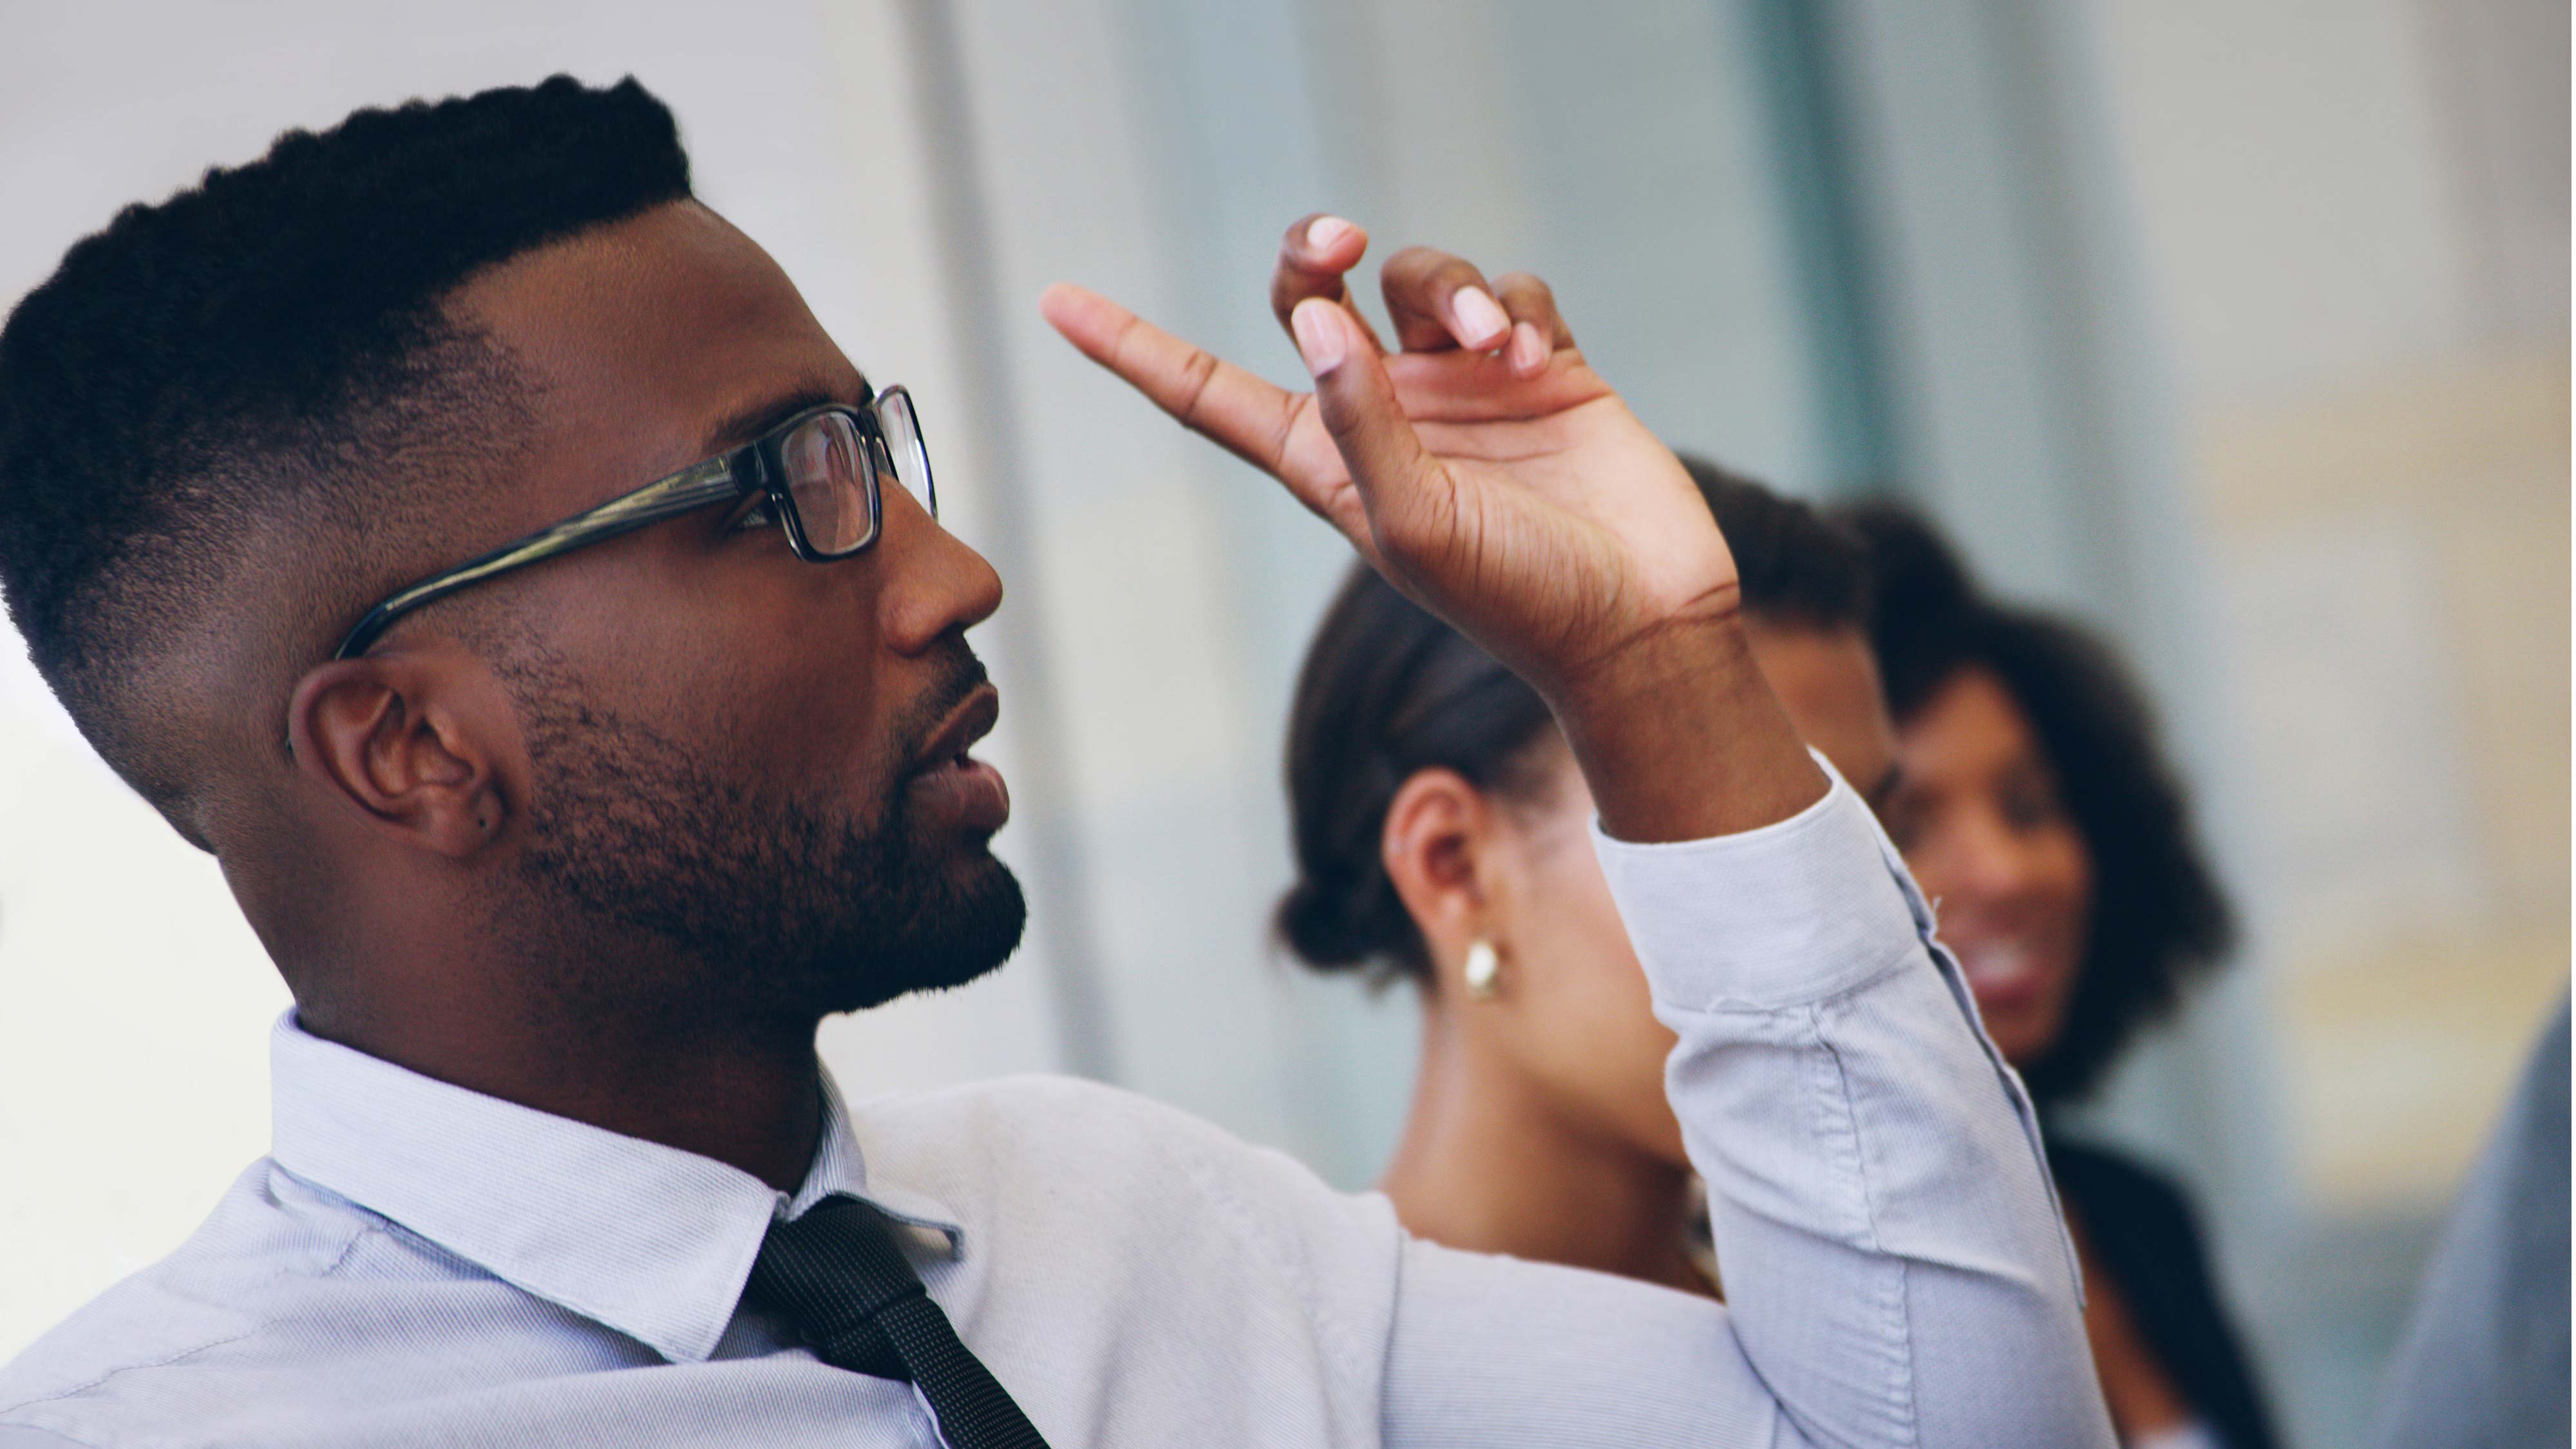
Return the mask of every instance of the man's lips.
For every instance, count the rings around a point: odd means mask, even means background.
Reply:
[[[998,721],[999,701],[997,688],[988,683],[978,686],[947,715],[939,728],[929,739],[913,763],[910,773],[919,774],[965,762],[967,753],[974,743],[990,733]]]
[[[909,777],[906,788],[931,818],[945,818],[964,829],[988,835],[1006,824],[1009,812],[1008,789],[995,768],[968,755],[968,749],[993,728],[998,718],[998,692],[988,683],[978,687],[952,711],[926,744]]]

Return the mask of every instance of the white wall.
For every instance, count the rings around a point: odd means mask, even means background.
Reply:
[[[2170,350],[2185,523],[2207,550],[2211,627],[2202,650],[2239,772],[2234,800],[2259,974],[2226,997],[2273,1054],[2282,1154],[2264,1168],[2277,1202],[2270,1220],[2228,1242],[2283,1404],[2303,1444],[2360,1442],[2389,1335],[2412,1297],[2416,1254],[2485,1133],[2533,1035],[2568,983],[2568,7],[2552,0],[2100,0],[2100,103],[2133,188],[2140,278]]]
[[[2213,654],[2234,684],[2266,893],[2253,903],[2287,977],[2288,1041],[2299,1048],[2320,994],[2364,999],[2393,986],[2392,948],[2416,955],[2425,1001],[2494,995],[2504,1014],[2477,1055],[2509,1059],[2565,980],[2568,222],[2567,7],[2543,1],[2108,3],[2101,7],[2105,104],[2136,189],[2144,275],[2172,342],[2192,522],[2214,548],[2220,627]],[[2350,1081],[2327,1101],[2298,1079],[2304,1129],[2409,1145],[2369,1169],[2303,1148],[2308,1188],[2344,1205],[2439,1202],[2507,1072],[2437,1073],[2394,1122]],[[2422,1014],[2400,991],[2384,1009]]]

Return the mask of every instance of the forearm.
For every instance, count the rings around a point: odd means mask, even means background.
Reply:
[[[1708,1181],[1734,1336],[1791,1421],[1815,1442],[2070,1446],[2110,1442],[2082,1329],[2075,1275],[2026,1100],[1972,1021],[1960,979],[1927,948],[1928,918],[1867,814],[1845,787],[1808,812],[1754,835],[1648,848],[1603,842],[1603,861],[1655,990],[1658,1015],[1680,1035],[1667,1084],[1695,1164]]]

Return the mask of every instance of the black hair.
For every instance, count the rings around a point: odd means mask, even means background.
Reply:
[[[1477,646],[1401,594],[1365,565],[1356,565],[1327,610],[1300,671],[1288,730],[1286,776],[1298,878],[1276,908],[1275,927],[1294,954],[1317,969],[1365,969],[1378,981],[1429,974],[1422,940],[1382,864],[1381,841],[1388,809],[1405,780],[1425,768],[1448,768],[1489,794],[1528,799],[1544,781],[1542,746],[1553,737],[1549,709],[1534,690]],[[1808,506],[1685,454],[1683,460],[1734,552],[1747,613],[1772,621],[1821,629],[1866,627],[1869,593],[1865,552],[1858,539]]]
[[[1769,622],[1827,629],[1864,627],[1871,611],[1872,583],[1866,547],[1858,537],[1806,502],[1783,495],[1691,454],[1678,455],[1716,517],[1737,567],[1745,610]]]
[[[1848,509],[1842,517],[1869,545],[1877,596],[1872,633],[1892,714],[1902,727],[1967,668],[1990,670],[2027,718],[2091,859],[2094,893],[2081,965],[2060,1034],[2041,1057],[2022,1068],[2030,1090],[2042,1102],[2070,1101],[2093,1088],[2135,1031],[2174,1008],[2186,983],[2221,963],[2234,941],[2234,916],[2192,828],[2186,795],[2161,746],[2151,710],[2121,660],[2101,639],[2061,618],[1992,601],[1976,586],[1954,552],[1922,517],[1895,503],[1871,503]]]
[[[299,552],[317,568],[358,572],[356,521],[397,505],[383,496],[474,445],[470,413],[508,395],[497,358],[442,315],[442,301],[470,276],[520,253],[690,194],[689,165],[669,109],[630,78],[602,90],[560,75],[538,85],[354,113],[326,132],[288,131],[255,163],[208,170],[198,184],[154,205],[133,204],[76,246],[0,327],[0,586],[36,665],[95,747],[167,816],[192,785],[181,703],[152,695],[152,666],[224,606],[219,590],[255,531],[283,520],[306,530],[336,521],[349,528]]]

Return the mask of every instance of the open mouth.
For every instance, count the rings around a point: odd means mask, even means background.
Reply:
[[[1009,793],[998,771],[970,754],[971,747],[993,729],[998,720],[998,692],[988,683],[977,686],[948,716],[925,744],[909,776],[909,787],[917,804],[933,818],[944,820],[972,832],[989,835],[1008,821]]]
[[[999,704],[998,692],[990,683],[979,685],[951,711],[924,746],[911,773],[926,774],[946,770],[961,770],[975,767],[970,752],[973,745],[990,733],[998,722]]]
[[[2028,939],[2015,937],[1947,942],[1957,958],[1967,983],[1988,1010],[2021,1004],[2038,996],[2047,987],[2050,970],[2048,954]]]

